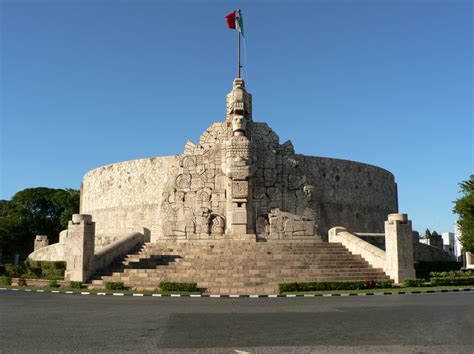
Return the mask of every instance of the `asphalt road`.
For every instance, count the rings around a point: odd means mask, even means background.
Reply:
[[[234,353],[239,350],[255,353],[310,353],[314,352],[345,353],[397,352],[430,353],[434,352],[457,353],[474,353],[474,293],[447,293],[357,297],[277,298],[170,298],[97,296],[0,291],[0,352],[42,353],[61,352],[163,352]]]

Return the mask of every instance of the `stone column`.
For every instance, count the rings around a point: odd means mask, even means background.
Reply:
[[[41,248],[45,247],[49,245],[48,236],[44,235],[36,235],[34,243],[34,251],[36,251]]]
[[[466,269],[474,269],[474,254],[470,252],[466,252]]]
[[[226,233],[234,235],[246,235],[254,231],[255,225],[255,217],[253,212],[252,197],[252,186],[251,179],[253,172],[253,159],[251,137],[251,95],[246,92],[244,81],[240,78],[236,78],[233,83],[233,90],[227,96],[227,109],[226,120],[232,128],[231,135],[227,137],[225,145],[225,162],[222,169],[227,177],[226,195]]]
[[[386,266],[384,271],[397,283],[402,283],[406,279],[416,278],[414,267],[413,250],[413,242],[412,225],[411,221],[407,219],[407,214],[395,213],[397,214],[389,214],[388,219],[385,223]]]
[[[94,255],[95,233],[95,224],[92,220],[92,216],[85,214],[74,214],[69,222],[68,226],[65,257],[67,262],[65,276],[65,280],[85,282],[92,274],[94,270]]]

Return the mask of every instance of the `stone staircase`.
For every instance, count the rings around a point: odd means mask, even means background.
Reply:
[[[138,290],[156,290],[160,281],[185,282],[197,282],[199,288],[207,289],[208,294],[274,294],[278,292],[278,284],[285,282],[370,280],[390,280],[381,269],[374,269],[360,256],[351,254],[342,244],[322,242],[318,239],[310,240],[260,242],[250,241],[202,241],[145,243],[136,253],[127,255],[122,261],[114,264],[108,270],[97,275],[88,288],[104,288],[107,281],[122,282],[128,287]]]

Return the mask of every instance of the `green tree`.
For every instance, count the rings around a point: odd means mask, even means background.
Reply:
[[[33,250],[33,237],[38,234],[47,235],[51,243],[58,242],[59,232],[67,227],[67,223],[73,213],[78,213],[79,207],[80,194],[78,190],[68,189],[54,189],[42,187],[25,189],[15,194],[10,201],[0,200],[0,248],[2,248],[4,254],[9,254],[20,253],[23,257]]]
[[[431,233],[429,229],[426,229],[425,232],[424,237],[425,239],[429,239],[431,237]]]
[[[462,235],[460,241],[465,251],[474,252],[474,175],[471,175],[469,180],[460,183],[460,190],[463,196],[455,201],[453,210],[459,217],[458,222]]]

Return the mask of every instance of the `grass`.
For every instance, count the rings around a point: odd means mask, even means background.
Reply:
[[[345,290],[323,291],[294,292],[284,292],[280,294],[285,295],[297,295],[312,294],[316,295],[331,294],[349,294],[372,293],[381,293],[388,292],[393,293],[398,292],[427,291],[445,290],[462,289],[467,288],[474,289],[474,286],[424,286],[422,287],[397,287],[381,289],[373,289],[351,290]]]
[[[117,293],[121,293],[125,295],[141,294],[148,295],[155,294],[170,295],[174,294],[187,295],[198,295],[202,293],[198,291],[194,292],[178,291],[155,291],[145,290],[141,291],[125,290],[118,290],[96,289],[89,289],[85,288],[81,289],[67,287],[55,288],[48,287],[22,286],[0,286],[0,287],[10,289],[23,289],[21,290],[29,289],[33,291],[42,290],[50,292],[52,290],[57,291],[61,293],[65,293],[66,291],[70,291],[74,293],[88,292],[92,294],[101,293],[112,294]]]
[[[419,292],[461,289],[469,288],[474,290],[474,286],[427,286],[425,287],[409,287],[405,288],[401,287],[397,287],[381,289],[346,290],[320,291],[298,292],[285,292],[280,294],[285,295],[313,295],[336,294],[349,294],[372,293],[381,293],[388,292],[392,293],[401,292],[410,292],[415,291]],[[23,287],[19,286],[0,286],[1,288],[16,289],[29,289],[33,291],[40,290],[48,291],[49,292],[53,290],[62,293],[69,291],[75,293],[88,292],[92,294],[103,293],[108,294],[121,293],[125,295],[141,294],[148,295],[156,294],[169,295],[179,294],[180,295],[196,295],[203,294],[200,292],[170,291],[149,291],[115,290],[117,291],[102,289],[81,289],[65,287],[66,288],[57,288],[53,289],[49,287],[39,287],[27,286]]]

